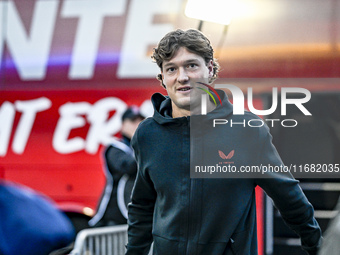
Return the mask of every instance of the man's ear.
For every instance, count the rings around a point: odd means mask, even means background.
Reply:
[[[209,71],[209,78],[211,78],[213,76],[214,72],[214,67],[213,62],[214,61],[210,60],[207,66]]]
[[[209,83],[212,83],[212,78],[214,75],[214,67],[213,62],[211,59],[207,65],[208,71],[209,71],[208,80]]]
[[[166,86],[163,81],[164,80],[164,76],[162,72],[161,73],[157,75],[157,79],[161,82],[161,86],[166,89]]]

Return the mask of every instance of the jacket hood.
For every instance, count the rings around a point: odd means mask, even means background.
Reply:
[[[162,125],[167,124],[171,124],[186,122],[193,116],[188,117],[172,118],[172,110],[171,99],[167,96],[165,96],[159,93],[155,93],[152,97],[151,100],[153,104],[154,109],[154,113],[153,117],[155,121]],[[233,107],[229,100],[227,94],[222,90],[216,90],[222,102],[222,105],[216,100],[218,103],[217,107],[212,111],[208,113],[204,116],[207,120],[219,118],[225,118],[231,114],[233,110]]]

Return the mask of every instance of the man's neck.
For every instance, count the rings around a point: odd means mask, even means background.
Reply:
[[[172,117],[174,118],[185,117],[190,116],[190,110],[180,109],[176,107],[175,108],[173,104],[172,106]]]
[[[192,111],[185,109],[178,108],[177,106],[172,103],[172,116],[173,118],[186,117],[191,115],[192,114],[197,115],[195,114],[200,114],[201,110],[200,111],[200,107],[194,108],[198,110],[196,111],[194,110]],[[207,105],[207,112],[209,112],[213,111],[216,107],[213,103],[209,101]]]

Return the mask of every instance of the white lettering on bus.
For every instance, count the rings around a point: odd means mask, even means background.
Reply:
[[[163,0],[161,5],[158,0],[132,0],[130,8],[121,51],[121,59],[119,65],[117,76],[121,78],[125,78],[132,77],[136,78],[147,77],[155,77],[155,74],[159,71],[156,64],[152,62],[150,56],[147,56],[148,45],[156,45],[160,38],[170,31],[174,29],[173,24],[153,24],[153,17],[157,14],[164,14],[177,13],[180,6],[180,0]]]
[[[126,104],[121,100],[117,98],[110,97],[99,100],[95,103],[91,110],[88,114],[88,120],[91,124],[87,137],[87,141],[85,149],[87,152],[92,154],[96,153],[100,144],[106,144],[112,140],[112,136],[118,132],[119,132],[121,125],[121,117],[123,113],[126,109]],[[108,116],[110,111],[117,111],[109,120]]]
[[[68,154],[84,150],[89,154],[93,154],[97,153],[100,145],[107,145],[112,142],[116,133],[118,133],[121,127],[121,116],[128,106],[125,102],[118,98],[114,97],[107,97],[99,100],[92,105],[88,102],[69,102],[64,104],[59,107],[59,118],[55,127],[50,125],[45,127],[51,133],[50,129],[54,130],[52,141],[52,145],[55,151],[61,154]],[[7,153],[12,133],[13,131],[14,135],[12,145],[12,151],[16,154],[20,154],[24,153],[26,147],[35,122],[38,113],[49,109],[52,104],[50,99],[43,97],[30,100],[18,100],[13,103],[6,101],[0,106],[0,157],[4,157]],[[70,138],[71,131],[78,128],[84,128],[88,122],[89,128],[85,138],[79,136]],[[145,108],[144,114],[150,116],[148,110],[150,101],[146,99],[141,106],[141,110]],[[16,112],[20,112],[18,124],[15,131],[13,129]],[[56,119],[56,115],[51,118]]]
[[[117,73],[118,78],[153,78],[157,72],[157,66],[153,63],[148,55],[148,47],[155,45],[162,36],[167,32],[174,29],[173,24],[169,23],[153,24],[154,16],[172,14],[177,15],[180,8],[181,0],[164,0],[160,5],[158,0],[131,0],[127,11],[127,0],[67,0],[63,1],[57,0],[35,0],[30,26],[27,33],[22,19],[14,1],[0,1],[0,16],[6,19],[0,19],[0,43],[0,59],[2,59],[4,44],[6,44],[19,75],[22,80],[43,80],[46,76],[47,69],[59,8],[60,10],[60,18],[66,19],[71,18],[78,18],[78,24],[73,45],[68,76],[69,79],[91,79],[94,73],[100,40],[102,35],[104,18],[122,16],[126,13],[127,24],[122,37],[121,55]],[[2,31],[5,26],[7,30]],[[111,31],[113,36],[115,31]]]
[[[5,101],[1,106],[0,111],[0,156],[5,156],[7,152],[10,138],[13,125],[13,123],[15,116],[15,108],[13,104],[9,102]]]
[[[99,43],[101,35],[103,22],[105,16],[118,16],[123,15],[126,3],[126,0],[85,0],[81,1],[77,0],[66,0],[63,5],[61,13],[63,17],[70,18],[79,17],[79,23],[74,43],[69,74],[69,79],[87,79],[92,78],[94,71],[95,63],[97,55]]]
[[[15,132],[12,147],[13,152],[17,154],[22,154],[24,151],[29,137],[38,112],[44,111],[51,107],[51,102],[48,98],[42,97],[37,99],[22,101],[17,101],[13,104],[9,102],[5,101],[1,106],[0,111],[0,156],[5,156],[7,152],[13,126],[16,110],[22,113],[19,121],[18,126]]]
[[[12,147],[14,152],[18,154],[22,154],[25,148],[33,126],[37,113],[44,111],[50,108],[52,104],[48,98],[44,97],[32,100],[20,101],[19,100],[15,102],[16,109],[20,112],[22,112],[22,114],[17,127],[14,138]]]
[[[45,77],[50,50],[55,24],[58,5],[58,0],[52,0],[46,1],[41,0],[36,1],[32,19],[31,26],[28,33],[27,33],[13,1],[0,2],[0,8],[1,12],[7,11],[7,15],[0,15],[3,17],[7,17],[7,21],[1,17],[0,23],[0,60],[2,55],[4,40],[6,40],[7,45],[17,69],[20,77],[23,80],[40,80]],[[7,27],[4,34],[1,29],[5,27]],[[5,25],[1,23],[5,21]]]
[[[75,103],[67,103],[61,106],[59,109],[60,118],[59,119],[53,137],[53,146],[56,151],[60,153],[65,154],[74,152],[82,150],[85,146],[85,141],[80,137],[75,137],[69,140],[69,136],[72,129],[80,128],[86,125],[86,121],[82,115],[86,115],[90,109],[91,105],[87,102],[79,102]]]
[[[100,144],[106,144],[112,140],[113,135],[119,131],[121,124],[120,116],[126,108],[126,104],[121,99],[110,97],[112,98],[105,98],[98,101],[92,106],[86,102],[69,103],[62,105],[59,109],[60,117],[57,124],[55,132],[53,136],[53,146],[56,151],[62,154],[66,154],[84,150],[91,154],[95,154],[97,151]],[[86,120],[91,124],[86,140],[80,137],[68,138],[72,129],[84,127],[86,123]],[[117,111],[108,121],[107,119],[110,111]],[[83,117],[87,115],[87,119]]]

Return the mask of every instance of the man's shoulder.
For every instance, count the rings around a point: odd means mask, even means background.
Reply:
[[[151,117],[147,118],[140,123],[136,131],[134,136],[138,136],[138,140],[145,139],[151,135],[152,135],[158,132],[159,124],[152,118],[154,117]]]
[[[138,127],[136,132],[141,133],[147,132],[150,131],[150,128],[157,128],[155,127],[159,124],[157,124],[153,117],[149,117],[147,118],[140,123]]]

